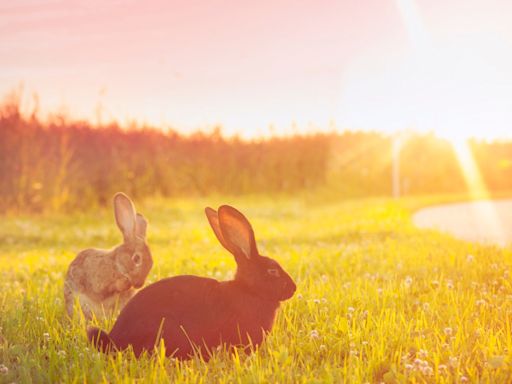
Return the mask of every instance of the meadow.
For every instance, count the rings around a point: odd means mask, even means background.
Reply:
[[[417,207],[442,198],[326,200],[298,197],[254,197],[226,198],[217,196],[208,198],[168,199],[151,198],[135,204],[150,222],[148,237],[155,261],[147,283],[172,275],[191,274],[227,279],[232,276],[235,264],[231,257],[217,242],[204,216],[203,207],[229,203],[240,208],[252,221],[261,252],[277,259],[296,281],[298,289],[294,297],[282,305],[271,333],[257,352],[251,355],[217,352],[208,363],[195,359],[184,363],[165,356],[162,347],[153,355],[137,359],[129,352],[104,355],[92,349],[87,341],[84,321],[70,321],[64,309],[62,292],[65,270],[77,251],[89,246],[109,248],[121,241],[110,207],[65,213],[4,215],[0,221],[0,382],[91,382],[268,383],[381,383],[407,382],[428,383],[483,382],[506,383],[512,380],[512,333],[510,320],[512,311],[512,287],[509,274],[512,266],[512,250],[466,243],[433,231],[420,231],[412,225],[411,214]],[[111,319],[98,324],[109,330],[113,323]]]

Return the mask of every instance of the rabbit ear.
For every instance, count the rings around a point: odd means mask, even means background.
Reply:
[[[135,214],[136,216],[135,210],[133,204],[129,198],[123,193],[119,192],[114,197],[114,206],[115,216],[117,224],[123,235],[125,241],[130,241],[134,239],[135,233],[136,221]]]
[[[136,215],[135,231],[135,235],[140,238],[142,239],[146,239],[146,234],[148,222],[142,214],[138,213]]]
[[[234,208],[228,205],[224,205],[219,208],[218,213],[219,226],[221,230],[225,243],[225,247],[232,253],[233,253],[238,262],[240,256],[250,259],[258,255],[254,233],[251,225],[244,215]]]
[[[219,241],[224,247],[225,248],[229,250],[228,246],[226,243],[219,225],[219,221],[217,211],[209,207],[205,207],[205,213],[210,224],[216,236]]]

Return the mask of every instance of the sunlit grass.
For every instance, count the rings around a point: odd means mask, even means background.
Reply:
[[[462,382],[510,382],[512,341],[510,318],[512,311],[512,288],[509,275],[512,259],[511,250],[468,244],[437,233],[417,230],[411,224],[409,207],[416,205],[412,199],[404,203],[376,199],[312,205],[294,199],[230,201],[251,219],[262,252],[276,258],[295,279],[298,287],[296,295],[282,306],[271,334],[258,352],[251,356],[218,354],[208,363],[197,360],[178,362],[158,354],[137,360],[129,353],[104,356],[89,348],[85,335],[85,325],[79,321],[71,322],[66,318],[62,297],[62,287],[65,270],[77,251],[86,246],[109,247],[120,241],[111,212],[35,217],[5,217],[0,222],[0,382],[152,382],[216,383],[221,382],[290,382]],[[216,241],[203,215],[203,206],[227,202],[209,200],[153,201],[137,205],[150,221],[148,235],[155,262],[149,281],[176,274],[194,274],[222,279],[230,278],[235,263]],[[113,321],[107,321],[101,326],[109,328]]]

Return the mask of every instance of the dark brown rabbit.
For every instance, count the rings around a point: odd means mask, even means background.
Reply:
[[[122,350],[131,346],[137,356],[145,350],[151,352],[160,339],[165,343],[167,355],[172,355],[180,359],[188,359],[197,351],[207,360],[211,351],[224,343],[228,348],[235,346],[258,346],[262,341],[266,333],[270,331],[280,302],[292,297],[296,289],[295,283],[277,262],[258,253],[252,227],[246,218],[233,207],[225,205],[219,208],[218,213],[210,208],[206,208],[206,214],[217,238],[224,247],[234,255],[237,265],[236,275],[233,280],[220,282],[213,279],[187,275],[166,278],[148,286],[137,293],[124,308],[109,334],[96,328],[90,328],[88,332],[89,339],[99,349],[107,352],[113,349]]]
[[[68,314],[72,317],[74,304],[77,297],[86,319],[91,319],[93,313],[98,317],[110,316],[116,308],[121,309],[136,292],[134,288],[142,287],[153,263],[151,254],[146,239],[147,220],[140,214],[136,212],[131,200],[124,193],[117,193],[114,197],[114,209],[116,222],[123,235],[124,243],[110,250],[88,249],[81,251],[71,263],[66,274],[64,289],[65,302]]]

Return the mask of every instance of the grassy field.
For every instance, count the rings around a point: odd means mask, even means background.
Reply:
[[[241,209],[252,221],[261,252],[277,259],[296,281],[298,289],[294,297],[282,305],[272,332],[258,352],[250,356],[219,353],[207,364],[199,360],[180,362],[164,357],[162,349],[152,357],[134,358],[129,352],[104,356],[90,348],[86,340],[84,323],[70,321],[65,314],[62,293],[64,275],[68,264],[80,249],[91,246],[108,248],[121,241],[109,210],[87,214],[4,217],[0,220],[0,382],[133,382],[239,383],[408,382],[510,382],[512,378],[512,288],[509,274],[512,264],[512,251],[461,242],[441,234],[416,230],[411,223],[411,209],[421,203],[419,199],[399,202],[377,199],[318,204],[289,199],[252,199],[232,201],[211,200],[149,201],[139,208],[151,222],[148,235],[155,263],[149,277],[149,283],[170,275],[194,274],[224,279],[231,277],[236,263],[216,241],[203,214],[203,206],[229,202]],[[111,320],[99,325],[109,330]]]

